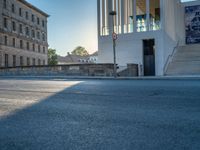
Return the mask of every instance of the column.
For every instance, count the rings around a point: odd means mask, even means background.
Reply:
[[[133,28],[133,32],[137,32],[137,25],[136,12],[136,0],[133,0],[133,21],[134,23]]]
[[[101,19],[100,6],[100,0],[97,0],[97,28],[98,36],[101,36],[102,33],[101,28]]]
[[[112,18],[113,20],[112,16],[109,15],[109,14],[112,10],[112,0],[108,0],[108,10],[107,8],[108,12],[107,10],[107,15],[109,30],[109,35],[112,35],[113,29],[113,22]]]
[[[118,19],[118,24],[117,22],[118,28],[117,27],[118,30],[118,34],[121,33],[121,3],[120,2],[122,1],[118,0],[118,15],[117,13]]]
[[[121,33],[124,34],[124,1],[126,0],[121,0]]]
[[[102,23],[101,21],[101,27],[102,35],[105,35],[105,28],[106,24],[105,23],[105,0],[102,0],[102,4],[101,13],[101,19]]]
[[[146,16],[147,14],[146,18],[147,16],[146,21],[146,30],[149,31],[150,29],[149,30],[150,24],[150,4],[149,0],[146,0]]]

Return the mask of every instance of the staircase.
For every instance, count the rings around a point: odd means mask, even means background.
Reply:
[[[200,75],[200,44],[197,44],[193,45],[188,45],[179,47],[174,55],[174,56],[167,69],[166,74],[167,75]]]

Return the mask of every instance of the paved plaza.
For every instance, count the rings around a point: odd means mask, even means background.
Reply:
[[[200,80],[185,80],[156,80],[152,79],[146,80],[78,80],[58,79],[54,78],[48,79],[24,78],[0,78],[0,150],[200,150]]]

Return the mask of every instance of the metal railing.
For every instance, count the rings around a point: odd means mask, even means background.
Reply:
[[[179,41],[180,43],[179,39],[176,45],[173,49],[172,53],[168,56],[166,63],[165,61],[164,70],[164,76],[166,74],[167,70],[168,67],[171,62],[176,51],[179,46]]]

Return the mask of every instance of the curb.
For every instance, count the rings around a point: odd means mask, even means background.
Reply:
[[[147,77],[116,77],[118,78],[110,77],[92,77],[76,76],[0,76],[0,79],[64,79],[68,80],[72,79],[75,80],[79,79],[84,80],[200,80],[200,76],[163,76]]]

